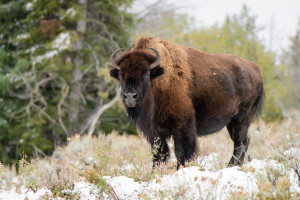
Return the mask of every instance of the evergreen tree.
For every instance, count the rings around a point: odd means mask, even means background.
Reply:
[[[300,52],[300,20],[299,18],[298,25],[296,32],[290,39],[290,45],[287,51],[284,52],[282,58],[282,62],[286,64],[290,69],[292,73],[292,83],[294,86],[293,91],[292,89],[293,95],[298,101],[298,106],[300,102],[300,89],[299,91],[300,85],[300,56],[299,58]]]
[[[6,0],[0,4],[0,83],[1,87],[0,106],[0,148],[1,154],[0,158],[3,163],[13,163],[18,161],[21,151],[28,155],[39,154],[49,154],[54,150],[54,145],[62,143],[69,137],[77,133],[81,134],[88,131],[93,132],[95,128],[91,128],[93,119],[95,123],[95,113],[114,98],[117,92],[115,83],[109,79],[108,58],[115,49],[128,46],[129,36],[133,27],[133,16],[127,12],[133,0],[104,0],[100,1],[92,0],[65,1],[57,0],[39,0],[31,1],[27,0],[11,1]],[[103,120],[114,120],[109,127],[107,123],[98,130],[108,130],[117,129],[121,131],[128,130],[135,132],[134,128],[128,126],[129,122],[122,120],[125,114],[117,103],[112,110],[103,116]]]

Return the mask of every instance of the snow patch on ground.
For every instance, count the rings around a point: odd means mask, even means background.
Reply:
[[[195,161],[196,165],[203,168],[205,170],[212,171],[216,171],[220,169],[221,165],[220,160],[217,154],[216,153],[212,153],[207,156],[202,157],[198,157]]]
[[[226,199],[230,199],[234,196],[242,196],[246,199],[251,198],[255,198],[259,190],[257,183],[259,180],[273,178],[272,175],[278,175],[282,176],[289,174],[291,184],[290,191],[300,195],[300,189],[297,175],[295,173],[292,169],[286,169],[284,165],[273,160],[255,160],[241,167],[234,167],[217,170],[219,163],[218,158],[216,154],[210,154],[209,156],[198,158],[195,162],[201,167],[192,167],[181,169],[173,174],[171,175],[166,175],[161,178],[147,182],[137,183],[133,179],[125,177],[113,177],[115,178],[106,177],[107,183],[111,185],[120,199],[136,199],[141,196],[148,197],[151,199],[160,199],[164,198],[179,199],[216,199],[221,200]]]
[[[108,182],[114,189],[114,190],[120,199],[138,199],[138,195],[141,191],[142,187],[141,186],[143,185],[136,182],[131,178],[130,178],[123,176],[118,176],[120,177],[108,178],[107,176]]]
[[[280,176],[284,176],[286,174],[286,170],[283,164],[276,162],[278,161],[272,160],[260,160],[254,159],[249,163],[244,166],[246,166],[255,169],[255,172],[254,172],[256,176],[261,176],[261,178],[266,179],[270,176],[271,176],[269,172],[271,171],[272,172],[279,174]],[[273,178],[271,177],[269,177],[269,178]]]
[[[180,170],[171,175],[165,175],[160,179],[151,181],[147,183],[136,183],[132,179],[125,177],[120,177],[108,178],[107,181],[115,190],[120,199],[136,199],[140,196],[148,196],[152,199],[158,199],[170,197],[171,199],[180,197],[184,199],[197,199],[201,198],[206,199],[230,199],[233,193],[243,193],[245,196],[250,197],[257,193],[258,189],[253,175],[238,170],[238,167],[226,168],[217,172],[205,171],[201,171],[199,167],[188,167]]]
[[[290,148],[290,149],[285,151],[284,154],[285,157],[291,158],[291,157],[293,158],[300,159],[300,149],[296,148]]]
[[[71,196],[76,195],[78,195],[80,198],[80,200],[95,200],[99,199],[100,192],[99,188],[98,188],[94,185],[90,183],[88,183],[83,180],[79,180],[79,182],[76,182],[75,181],[73,190],[63,190],[62,192],[63,194],[67,194]]]
[[[295,172],[290,168],[274,160],[253,160],[242,167],[236,167],[217,169],[219,162],[216,154],[211,154],[205,157],[196,159],[197,166],[188,167],[180,170],[170,175],[165,175],[159,178],[154,179],[148,182],[136,182],[132,179],[124,176],[112,177],[104,177],[109,185],[112,187],[119,199],[138,199],[142,198],[151,199],[206,199],[210,200],[215,199],[220,200],[231,199],[234,197],[242,197],[246,199],[254,199],[259,191],[258,184],[259,181],[272,179],[272,176],[283,176],[288,175],[291,183],[290,191],[300,195],[300,186],[298,178]],[[110,199],[109,193],[101,194],[101,189],[92,184],[80,179],[74,185],[73,190],[65,190],[61,192],[82,200],[103,198]],[[43,188],[38,190],[36,193],[22,186],[18,191],[15,187],[8,191],[0,187],[0,199],[12,199],[16,200],[25,198],[32,199],[38,199],[46,196],[50,199],[54,199],[50,191]]]
[[[20,186],[22,187],[18,189],[15,187],[10,190],[6,191],[7,190],[0,190],[0,199],[6,200],[10,199],[19,200],[23,200],[27,198],[27,199],[32,200],[38,200],[42,198],[43,197],[52,197],[52,192],[49,190],[44,188],[40,189],[35,192],[33,190],[26,188],[24,187],[26,186]]]

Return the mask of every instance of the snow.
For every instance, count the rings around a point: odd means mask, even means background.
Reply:
[[[276,162],[278,161],[270,160],[261,160],[253,159],[253,160],[245,166],[255,169],[255,173],[257,177],[258,176],[262,179],[266,180],[268,177],[268,173],[270,177],[268,178],[274,178],[271,176],[273,175],[267,172],[270,171],[278,173],[280,176],[284,176],[287,172],[283,164]]]
[[[70,9],[69,7],[66,11],[66,15],[71,18],[75,16],[76,14],[76,12],[74,8],[72,6]]]
[[[69,32],[64,32],[66,33],[60,33],[57,37],[53,42],[52,48],[56,49],[60,51],[65,50],[70,48],[71,42],[71,38]]]
[[[198,157],[195,161],[196,165],[201,167],[205,170],[212,171],[217,171],[220,167],[220,163],[219,159],[220,160],[217,154],[216,153],[212,153],[207,156],[202,157]]]
[[[34,52],[38,47],[39,46],[35,46],[31,47],[31,48],[26,50],[26,51],[24,52],[29,53],[33,54]]]
[[[125,177],[121,177],[107,178],[107,182],[114,188],[116,193],[120,199],[135,199],[145,193],[152,199],[160,199],[162,193],[167,197],[174,198],[179,193],[183,195],[183,199],[199,199],[200,197],[204,199],[230,199],[232,193],[244,193],[248,198],[258,192],[258,188],[255,182],[254,176],[248,173],[237,171],[238,167],[226,168],[217,172],[201,171],[199,167],[188,167],[180,170],[171,175],[165,175],[160,179],[151,181],[147,183],[136,183],[132,179]]]
[[[0,190],[0,199],[10,199],[19,200],[23,199],[38,200],[42,198],[40,197],[51,197],[52,195],[51,191],[47,189],[43,188],[40,189],[35,192],[33,190],[26,188],[24,187],[26,186],[20,186],[22,187],[18,189],[21,191],[17,192],[19,190],[15,187],[10,190],[6,191],[4,190]]]
[[[288,174],[289,174],[290,183],[291,183],[290,191],[296,193],[294,194],[298,194],[300,197],[300,182],[298,177],[296,173],[291,169]]]
[[[31,200],[48,199],[63,199],[61,198],[53,198],[52,192],[50,190],[43,188],[39,189],[35,192],[31,189],[26,188],[22,185],[20,189],[18,189],[15,187],[10,190],[6,191],[6,190],[0,188],[0,199],[7,200],[5,199],[23,200],[27,198],[27,199]],[[79,182],[74,183],[74,189],[72,190],[66,190],[62,191],[63,194],[67,194],[72,195],[72,194],[80,196],[80,200],[97,200],[99,196],[100,192],[98,188],[94,185],[81,180],[77,181]]]
[[[146,195],[151,199],[160,199],[164,198],[177,199],[215,199],[220,200],[231,199],[233,195],[243,196],[246,199],[255,198],[259,190],[257,183],[262,179],[272,178],[272,173],[268,178],[267,170],[271,170],[282,176],[288,174],[289,174],[291,184],[290,191],[300,194],[300,189],[297,175],[295,173],[292,169],[286,169],[283,164],[273,160],[257,160],[255,159],[242,167],[236,167],[226,168],[219,170],[215,167],[220,165],[216,154],[211,154],[206,157],[199,158],[195,161],[200,167],[195,166],[182,169],[171,175],[166,175],[159,179],[155,179],[148,182],[137,183],[132,179],[124,176],[118,177],[106,177],[107,183],[111,185],[120,199],[136,199],[140,196]],[[252,169],[254,170],[244,170],[245,168]]]
[[[46,59],[49,59],[53,57],[58,54],[58,51],[57,50],[53,50],[51,51],[50,51],[46,53],[43,55],[37,56],[33,58],[33,65],[37,64],[35,63],[40,63],[42,61]]]
[[[79,180],[79,182],[75,182],[74,185],[74,189],[72,190],[65,190],[61,193],[74,195],[78,194],[80,196],[80,200],[95,200],[99,199],[100,192],[98,188],[94,185],[90,183],[88,183],[82,180]]]
[[[115,177],[110,179],[108,178],[109,181],[108,182],[114,189],[116,193],[120,199],[138,199],[138,193],[139,195],[141,188],[142,190],[141,184],[140,184],[136,182],[131,178],[130,178],[123,176],[118,176],[120,177]]]
[[[33,3],[29,2],[25,5],[26,11],[27,11],[31,10],[33,7]]]
[[[284,152],[284,156],[289,157],[293,157],[299,159],[300,159],[300,149],[296,148],[291,148],[289,149]]]
[[[217,154],[211,154],[204,157],[198,158],[195,162],[197,166],[188,167],[181,169],[170,175],[165,175],[146,182],[136,182],[134,179],[123,176],[113,177],[104,177],[109,185],[112,187],[119,199],[139,199],[142,197],[149,199],[197,199],[220,200],[231,199],[234,197],[242,197],[245,199],[255,199],[259,189],[258,183],[261,181],[271,179],[276,175],[284,176],[288,175],[291,184],[290,191],[300,195],[300,186],[298,178],[294,170],[274,160],[259,160],[255,159],[241,167],[235,167],[219,169],[220,165]],[[101,193],[100,188],[90,183],[87,183],[83,178],[74,183],[74,188],[71,190],[65,190],[61,192],[64,194],[72,195],[81,200],[94,199],[111,199],[109,193]],[[28,198],[29,199],[39,199],[46,195],[50,199],[62,199],[60,198],[53,198],[50,190],[44,188],[40,189],[35,193],[23,186],[18,191],[15,187],[7,191],[3,188],[0,188],[0,199],[15,199],[15,200]]]
[[[32,58],[33,62],[33,66],[34,65],[43,61],[44,60],[46,60],[52,58],[60,52],[71,48],[71,39],[69,31],[64,33],[61,33],[53,40],[51,48],[53,49],[49,51],[42,55],[37,56]],[[27,51],[33,53],[37,48],[38,47],[33,47]]]
[[[30,37],[30,34],[28,33],[22,33],[24,34],[17,35],[16,38],[18,40],[26,39]]]

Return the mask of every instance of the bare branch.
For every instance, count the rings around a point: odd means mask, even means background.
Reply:
[[[99,71],[99,61],[97,57],[95,52],[93,50],[92,55],[92,56],[95,62],[95,69],[98,74]]]
[[[152,10],[159,6],[163,1],[162,0],[158,0],[152,4],[151,5],[146,7],[137,13],[139,19],[141,19],[147,16],[150,12]]]
[[[38,106],[34,104],[34,107],[38,108],[39,110],[40,108],[40,113],[46,117],[51,123],[55,124],[57,122],[55,120],[50,117],[50,114],[49,116],[47,112],[46,112]]]
[[[119,38],[119,36],[118,36],[113,33],[108,31],[107,27],[102,21],[94,19],[87,19],[87,22],[94,23],[101,26],[102,28],[102,32],[108,36],[110,40],[110,41],[117,49],[119,46],[115,41],[113,38],[114,37]]]
[[[33,147],[35,151],[35,155],[38,159],[39,156],[37,155],[40,154],[44,156],[45,158],[46,156],[46,154],[38,148],[35,144],[31,144],[32,148]]]
[[[89,137],[94,133],[95,129],[95,127],[100,117],[104,112],[115,104],[120,98],[121,91],[119,87],[116,87],[116,96],[108,103],[104,105],[99,108],[98,109],[95,114],[91,117],[90,127],[88,131],[88,137]]]
[[[69,133],[62,119],[62,112],[61,107],[64,102],[66,97],[67,97],[69,90],[69,86],[65,84],[63,88],[62,89],[62,97],[57,106],[58,111],[58,115],[59,119],[58,120],[60,125],[67,136],[69,136]]]
[[[37,92],[40,86],[43,85],[48,82],[54,79],[54,78],[51,74],[50,72],[49,74],[50,76],[46,78],[41,80],[37,83],[35,88],[35,92]]]
[[[284,156],[279,153],[275,150],[274,149],[275,154],[279,157],[286,161],[295,172],[298,177],[299,182],[300,184],[300,161],[295,158],[294,162],[293,164],[292,160],[288,159]]]
[[[81,125],[79,129],[78,134],[80,134],[80,135],[84,133],[90,125],[94,116],[95,116],[95,114],[97,111],[98,110],[102,107],[102,100],[100,100],[94,111],[92,113]]]

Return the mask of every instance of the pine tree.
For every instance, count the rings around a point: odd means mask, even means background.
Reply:
[[[0,117],[0,149],[2,153],[0,157],[3,163],[11,163],[16,162],[22,152],[28,155],[49,154],[53,151],[55,145],[65,142],[67,138],[77,133],[81,134],[88,131],[93,132],[91,119],[95,119],[95,113],[105,104],[111,101],[117,93],[115,82],[111,81],[108,76],[108,63],[111,52],[120,47],[127,47],[130,33],[133,27],[133,15],[127,12],[133,0],[104,0],[100,1],[92,0],[67,1],[55,0],[38,0],[32,1],[21,0],[17,1],[6,1],[0,5],[0,62],[1,66],[0,77],[1,92],[0,101],[1,112]],[[118,126],[127,129],[129,123],[115,118],[111,126],[104,124],[103,129],[107,130],[118,129]],[[126,116],[117,104],[105,117]]]
[[[299,88],[300,84],[300,56],[299,58],[300,52],[300,20],[299,18],[298,25],[298,26],[295,34],[291,37],[290,38],[290,45],[288,49],[284,52],[282,58],[282,62],[286,64],[290,69],[292,73],[292,84],[294,85],[294,89],[292,90],[293,94],[294,97],[298,100],[297,104],[299,105],[300,101],[300,92]]]

